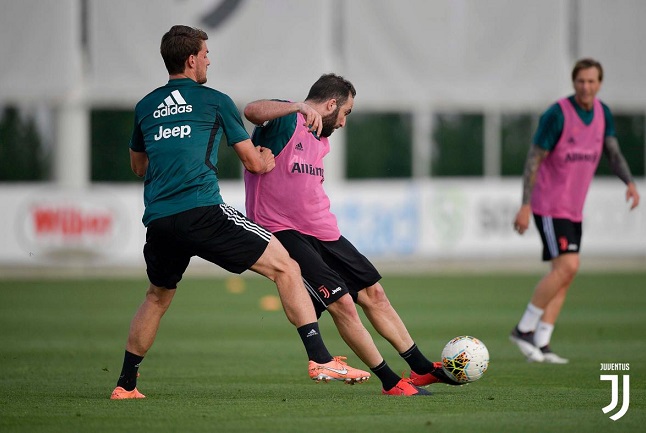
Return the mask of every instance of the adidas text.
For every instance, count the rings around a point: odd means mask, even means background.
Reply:
[[[310,330],[306,336],[307,337],[315,336],[319,334],[315,331],[317,330],[311,329],[313,330]]]
[[[192,105],[189,105],[178,90],[173,90],[163,101],[163,102],[158,105],[156,110],[153,113],[153,117],[157,119],[163,117],[184,113],[188,113],[192,112]]]
[[[177,114],[186,113],[192,113],[192,105],[178,105],[180,106],[174,105],[176,106],[164,106],[163,108],[155,110],[152,117],[156,118],[164,117]]]
[[[155,141],[158,141],[162,139],[166,139],[172,137],[176,137],[183,138],[190,135],[191,129],[190,125],[184,125],[180,126],[176,126],[172,128],[165,128],[162,126],[159,127],[159,132],[154,137]]]

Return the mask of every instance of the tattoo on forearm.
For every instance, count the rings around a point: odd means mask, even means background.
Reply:
[[[632,182],[633,178],[629,167],[619,148],[618,140],[614,137],[609,136],[604,139],[604,153],[608,159],[612,170],[625,184]]]
[[[529,149],[523,174],[523,191],[522,204],[525,205],[530,203],[532,192],[536,179],[536,174],[541,163],[548,153],[549,152],[535,145],[532,145]]]

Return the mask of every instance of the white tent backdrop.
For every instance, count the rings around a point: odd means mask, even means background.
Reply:
[[[362,95],[362,103],[384,105],[420,101],[435,105],[477,105],[481,106],[524,105],[543,100],[546,93],[559,92],[567,86],[570,66],[567,56],[566,3],[558,0],[541,2],[509,1],[480,2],[476,1],[426,2],[380,2],[377,7],[369,0],[347,2],[348,17],[344,43],[349,77],[360,77],[359,81],[366,90]]]
[[[569,73],[575,57],[594,56],[601,60],[608,73],[602,97],[615,105],[644,107],[646,88],[640,75],[646,65],[646,29],[640,21],[646,14],[646,2],[635,0],[609,2],[602,0],[487,0],[352,0],[303,1],[299,0],[84,0],[59,0],[55,2],[1,0],[0,37],[0,101],[24,100],[57,102],[76,88],[84,75],[88,100],[94,104],[130,106],[155,86],[164,84],[167,78],[159,52],[160,36],[174,24],[196,25],[208,31],[211,62],[209,84],[231,94],[241,104],[260,97],[287,97],[301,100],[311,84],[322,72],[335,71],[347,75],[359,88],[363,106],[396,106],[422,100],[434,105],[542,106],[570,89]],[[82,4],[87,5],[87,68],[81,62]]]
[[[80,10],[78,0],[63,0],[53,1],[23,0],[19,1],[1,0],[0,5],[0,80],[0,104],[10,102],[15,103],[39,101],[55,102],[67,96],[82,77],[80,45],[80,29],[79,24]]]
[[[92,1],[91,65],[90,86],[93,100],[132,104],[155,87],[166,83],[167,75],[159,51],[161,37],[173,24],[184,24],[203,28],[209,35],[208,45],[210,52],[209,85],[230,94],[236,101],[244,103],[263,97],[277,97],[303,99],[310,86],[326,67],[322,48],[324,31],[320,18],[323,14],[326,2],[294,1],[270,1],[240,0],[238,6],[213,30],[202,20],[221,2],[188,0],[184,1],[164,0],[152,2],[135,2],[128,0],[117,0],[108,2]]]
[[[602,99],[616,107],[645,109],[646,103],[646,85],[644,81],[644,72],[646,65],[646,27],[643,22],[646,15],[646,3],[641,0],[623,0],[615,2],[609,2],[602,0],[580,0],[580,31],[578,35],[579,55],[597,58],[602,62],[607,79],[604,80]]]

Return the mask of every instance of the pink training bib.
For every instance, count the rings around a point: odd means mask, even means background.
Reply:
[[[583,122],[577,113],[575,108],[566,97],[558,101],[564,116],[564,122],[562,134],[557,144],[540,166],[532,196],[531,203],[532,211],[538,215],[569,219],[576,222],[582,221],[582,212],[587,193],[601,156],[603,146],[605,127],[605,117],[601,102],[595,98],[593,120],[588,126]]]
[[[290,229],[327,241],[338,240],[340,235],[336,217],[330,210],[330,201],[323,188],[324,174],[323,158],[330,150],[328,138],[317,139],[305,126],[305,118],[297,112],[296,128],[285,148],[275,157],[276,167],[271,171],[260,176],[245,171],[244,175],[246,195],[246,211],[249,218],[273,232]]]

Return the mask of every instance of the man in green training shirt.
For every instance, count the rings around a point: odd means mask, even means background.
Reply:
[[[276,238],[269,232],[223,202],[219,189],[216,166],[219,143],[223,133],[248,172],[259,174],[271,171],[275,167],[274,155],[267,149],[253,146],[234,102],[225,94],[204,85],[209,64],[206,32],[186,26],[173,26],[161,39],[161,54],[169,74],[169,83],[154,90],[142,99],[135,108],[135,123],[130,146],[131,167],[135,174],[145,178],[143,223],[147,228],[144,254],[150,283],[145,299],[131,322],[122,371],[111,399],[145,398],[136,388],[139,365],[153,343],[162,317],[170,305],[183,274],[192,256],[198,256],[231,272],[240,273],[248,269],[263,275],[275,282],[287,317],[298,330],[309,358],[309,376],[316,380],[339,380],[349,383],[361,382],[370,377],[369,373],[348,366],[341,357],[331,357],[320,335],[315,311],[301,278],[299,267]]]

